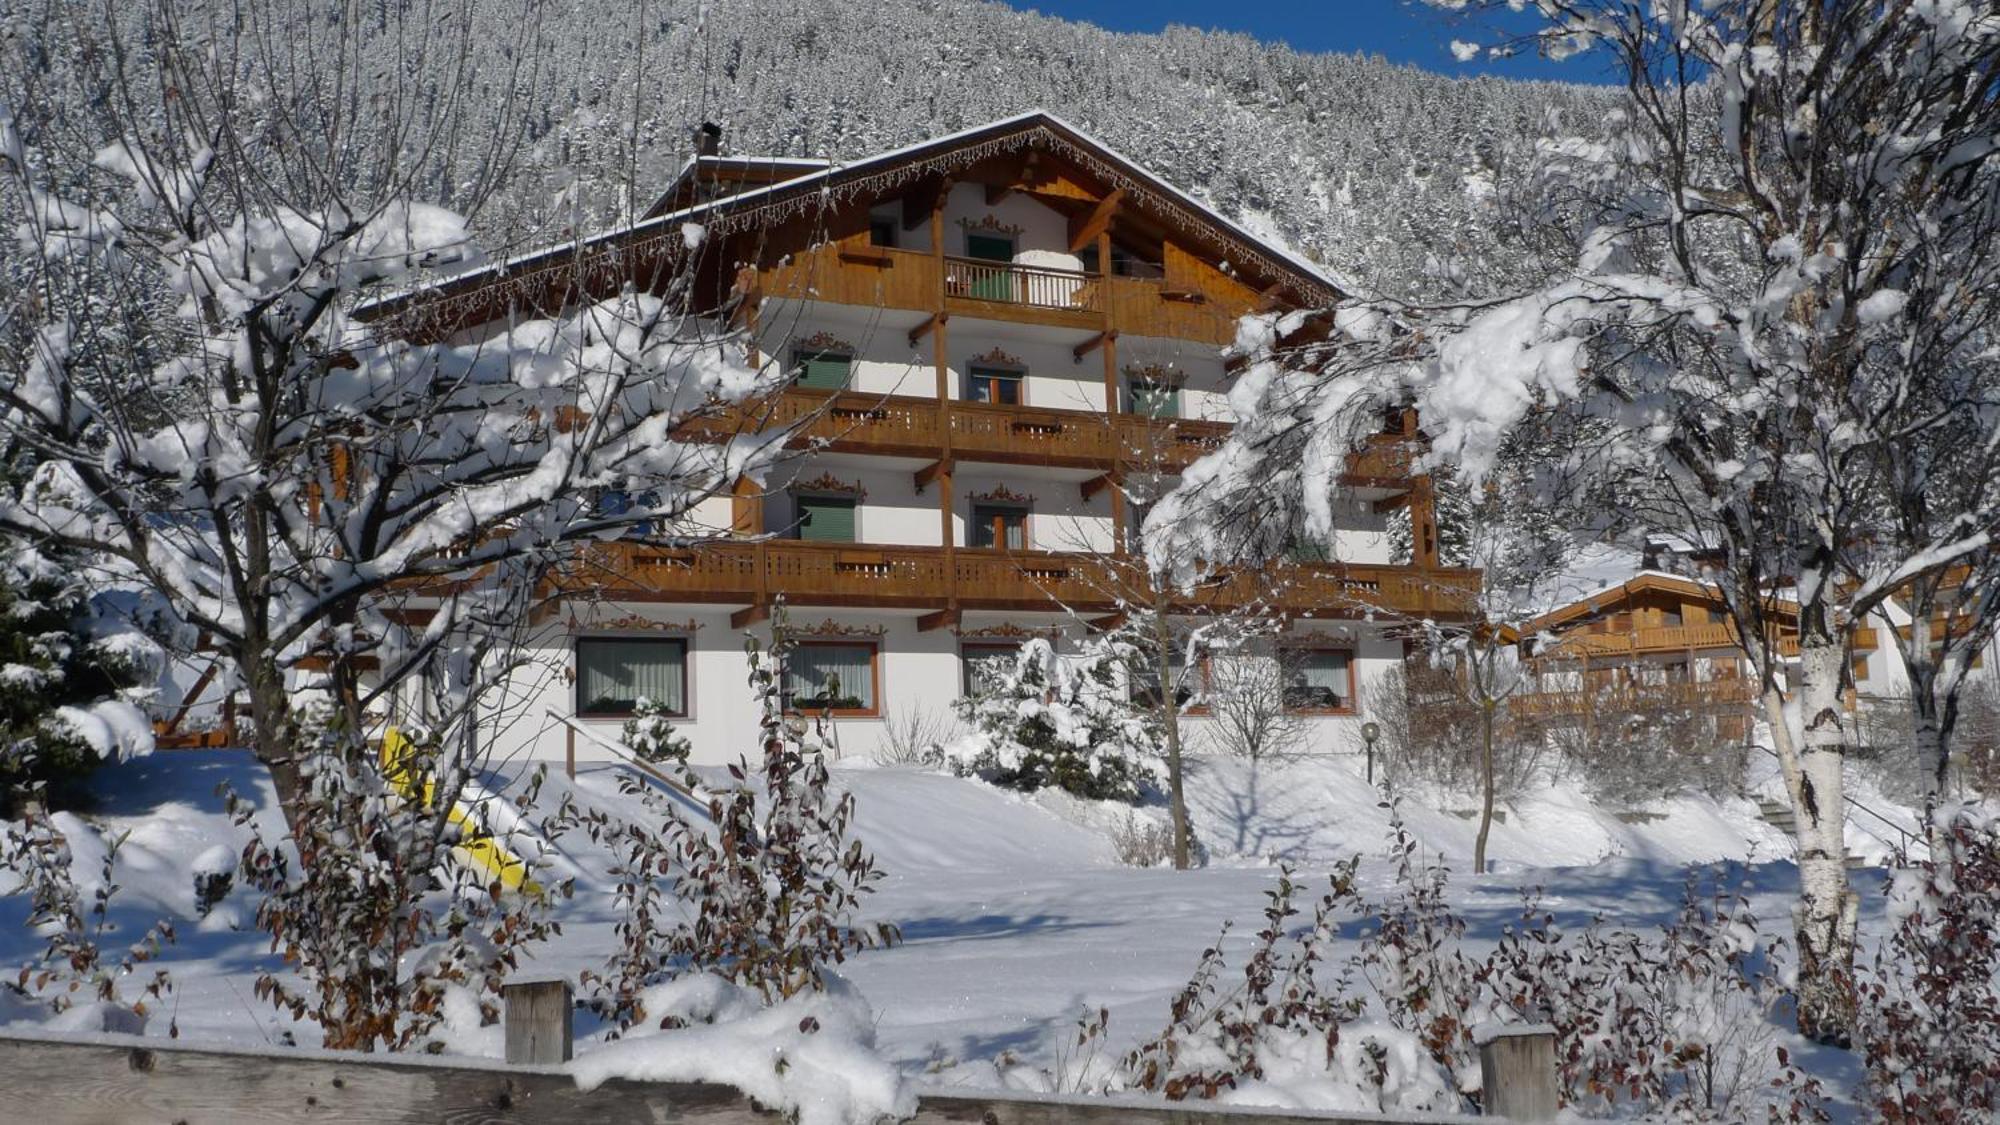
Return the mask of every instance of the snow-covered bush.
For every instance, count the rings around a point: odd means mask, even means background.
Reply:
[[[163,969],[143,970],[176,935],[170,922],[159,920],[135,941],[115,933],[110,911],[118,888],[113,871],[124,836],[101,839],[90,826],[67,814],[46,815],[32,810],[19,821],[0,822],[0,871],[10,878],[0,885],[0,895],[27,894],[26,926],[43,940],[40,956],[22,966],[10,986],[48,1007],[63,1022],[75,1022],[74,1030],[143,1031],[150,1014],[149,1000],[158,1000],[172,989],[169,974]],[[80,850],[95,859],[95,870],[81,880],[75,872]],[[126,995],[136,985],[137,995]]]
[[[1889,890],[1889,911],[1895,925],[1860,983],[1865,1061],[1863,1100],[1884,1122],[1900,1123],[1987,1120],[2000,1108],[2000,962],[2000,825],[1990,812],[1968,808],[1934,812],[1932,855],[1896,873]]]
[[[1354,992],[1353,964],[1334,969],[1328,959],[1340,914],[1358,912],[1361,902],[1354,881],[1357,859],[1335,869],[1307,927],[1293,934],[1298,888],[1289,869],[1282,870],[1264,911],[1265,922],[1241,968],[1241,981],[1227,980],[1221,939],[1205,950],[1190,981],[1171,1002],[1169,1026],[1128,1054],[1123,1067],[1129,1085],[1179,1101],[1190,1098],[1346,1110],[1454,1110],[1461,1104],[1448,1077],[1414,1035],[1403,1029],[1359,1022],[1368,1007],[1366,994]]]
[[[712,973],[689,973],[647,988],[635,1005],[657,1018],[657,1024],[635,1029],[621,1041],[583,1053],[570,1067],[580,1087],[588,1091],[613,1078],[658,1082],[715,1082],[733,1086],[760,1106],[800,1125],[867,1125],[914,1116],[916,1097],[897,1069],[874,1052],[875,1015],[859,992],[838,976],[826,974],[820,987],[774,1001],[757,989]]]
[[[287,967],[259,975],[255,994],[292,1018],[318,1024],[326,1048],[356,1050],[431,1050],[443,1046],[436,1036],[455,1017],[450,1007],[469,1001],[481,1025],[498,1020],[500,986],[521,961],[525,947],[561,933],[551,914],[552,899],[572,890],[566,883],[514,894],[451,855],[464,833],[451,814],[463,787],[463,771],[447,769],[439,744],[413,731],[409,756],[389,766],[355,753],[354,744],[334,736],[302,735],[299,768],[310,810],[282,840],[255,836],[243,849],[240,869],[244,882],[262,896],[255,919]],[[392,769],[430,780],[424,800],[405,799]],[[228,804],[240,825],[255,827],[255,808],[231,794]],[[536,772],[517,799],[522,809],[533,810],[543,774]],[[528,860],[530,882],[542,864]]]
[[[782,690],[784,661],[791,643],[780,623],[768,652],[750,642],[750,686],[760,706],[761,765],[753,772],[747,761],[731,767],[737,786],[708,796],[708,825],[693,824],[659,791],[635,777],[622,778],[621,787],[648,810],[654,823],[638,824],[603,813],[570,810],[564,825],[579,828],[616,856],[617,898],[624,912],[614,927],[619,946],[602,971],[585,973],[586,1002],[624,1032],[636,1026],[673,1026],[676,1016],[648,1005],[649,990],[691,972],[713,974],[772,1003],[827,988],[832,968],[854,952],[898,940],[893,924],[862,925],[854,914],[879,877],[872,857],[851,834],[855,801],[831,788],[822,721],[786,715]],[[690,792],[700,792],[692,772],[683,774]]]
[[[1585,722],[1575,718],[1546,724],[1544,736],[1564,769],[1601,805],[1627,808],[1641,806],[1683,793],[1697,793],[1723,799],[1741,793],[1749,748],[1741,737],[1728,737],[1714,716],[1683,709],[1641,709],[1604,698]]]
[[[17,548],[0,557],[0,814],[25,797],[58,806],[76,802],[81,782],[103,761],[148,752],[152,749],[152,725],[133,702],[156,682],[160,668],[160,647],[130,623],[118,620],[90,591],[75,560]]]
[[[1021,646],[1013,670],[1001,674],[990,690],[955,703],[965,733],[943,749],[943,761],[958,773],[979,775],[997,785],[1030,792],[1052,786],[1081,797],[1137,802],[1147,786],[1158,784],[1159,735],[1147,711],[1131,704],[1119,675],[1120,653],[1110,646],[1096,645],[1074,660],[1059,660],[1048,641],[1035,637]]]
[[[1480,1088],[1473,1028],[1484,1021],[1478,967],[1463,951],[1464,920],[1451,909],[1446,898],[1450,871],[1439,858],[1427,858],[1401,817],[1399,799],[1388,801],[1391,836],[1388,851],[1394,873],[1392,893],[1382,902],[1363,904],[1366,922],[1357,956],[1358,966],[1390,1026],[1410,1036],[1449,1077],[1458,1091],[1470,1095]]]
[[[669,708],[643,697],[635,701],[633,717],[624,722],[621,743],[640,760],[652,764],[685,763],[691,752],[691,745],[677,730],[671,720]]]

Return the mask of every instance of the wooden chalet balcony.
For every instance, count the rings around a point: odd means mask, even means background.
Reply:
[[[1607,663],[1650,657],[1682,656],[1725,649],[1740,651],[1739,634],[1731,621],[1704,624],[1646,628],[1624,633],[1572,632],[1536,652],[1536,658],[1601,661]],[[1874,629],[1864,628],[1856,631],[1855,646],[1857,651],[1870,651],[1877,641]],[[1798,656],[1799,646],[1796,635],[1784,635],[1779,638],[1779,651],[1782,656]]]
[[[792,389],[735,411],[689,422],[687,433],[722,438],[746,428],[800,426],[793,446],[819,445],[838,452],[935,459],[943,454],[947,429],[952,456],[963,460],[1100,469],[1152,464],[1176,472],[1221,445],[1233,428],[1230,423],[1191,419],[1158,419],[1132,414],[954,401],[943,404],[931,397]],[[1375,485],[1408,481],[1415,447],[1403,436],[1383,434],[1350,459],[1349,476]]]
[[[1234,341],[1236,320],[1252,309],[1239,295],[1196,280],[1128,277],[960,257],[858,243],[850,240],[819,245],[760,272],[764,296],[1045,324],[1096,332],[1112,330],[1133,335],[1187,340],[1221,346]]]
[[[1754,702],[1753,682],[1744,678],[1706,681],[1520,693],[1506,703],[1512,718],[1562,718],[1669,711],[1733,711],[1745,709]]]
[[[1116,609],[1106,574],[1111,561],[1093,554],[780,541],[721,542],[690,548],[667,548],[630,540],[592,545],[561,585],[576,593],[590,588],[623,600],[751,605],[766,604],[782,593],[792,605],[878,608],[1054,610],[1057,601],[1095,613]],[[1332,618],[1376,615],[1466,617],[1472,610],[1480,579],[1475,570],[1422,571],[1385,565],[1289,564],[1278,575],[1244,574],[1211,583],[1181,602],[1190,609],[1232,607],[1261,602],[1275,611]]]

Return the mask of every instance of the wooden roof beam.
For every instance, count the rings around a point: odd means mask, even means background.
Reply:
[[[939,477],[952,471],[953,465],[951,459],[940,459],[916,471],[914,478],[915,491],[920,494]]]
[[[932,314],[907,334],[909,345],[914,348],[925,336],[931,333],[934,329],[948,321],[949,314],[942,312]]]
[[[1116,340],[1118,335],[1117,331],[1111,330],[1105,332],[1097,333],[1082,343],[1072,348],[1073,356],[1076,362],[1080,363],[1084,356],[1104,345],[1108,342]]]
[[[920,632],[932,631],[941,628],[959,625],[962,616],[960,608],[953,606],[917,617],[917,629]]]
[[[1108,229],[1125,200],[1126,192],[1121,188],[1106,194],[1087,214],[1071,219],[1069,231],[1070,237],[1069,252],[1075,254],[1095,243],[1099,235]],[[1100,263],[1100,269],[1107,267],[1110,263]]]
[[[731,614],[730,623],[732,629],[740,629],[767,620],[770,616],[770,607],[768,603],[754,603]]]
[[[1112,485],[1119,483],[1119,474],[1114,471],[1104,473],[1084,481],[1080,485],[1081,498],[1085,502],[1092,500],[1096,495]]]
[[[928,222],[933,212],[949,192],[954,182],[950,177],[940,177],[924,184],[903,197],[902,225],[904,230],[913,230]]]
[[[1020,163],[1016,171],[1003,182],[986,184],[985,200],[987,207],[997,206],[1017,190],[1034,187],[1041,180],[1040,161],[1042,154],[1041,149],[1031,149]]]

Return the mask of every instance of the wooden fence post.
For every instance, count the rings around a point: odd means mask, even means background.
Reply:
[[[506,983],[502,988],[505,1038],[505,1060],[510,1064],[549,1065],[567,1062],[572,1058],[572,990],[569,981],[560,979]]]
[[[576,732],[573,726],[566,724],[565,769],[566,776],[573,781],[576,776]]]
[[[1483,1093],[1481,1108],[1484,1115],[1501,1116],[1522,1123],[1554,1122],[1558,1115],[1558,1100],[1554,1028],[1544,1024],[1527,1025],[1488,1025],[1473,1032],[1480,1051]]]

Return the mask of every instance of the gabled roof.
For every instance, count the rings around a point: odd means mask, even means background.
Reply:
[[[1641,571],[1628,580],[1610,585],[1537,617],[1523,627],[1524,635],[1534,635],[1594,617],[1629,603],[1639,595],[1647,593],[1667,593],[1720,609],[1725,607],[1723,596],[1716,585],[1660,571]],[[1773,597],[1766,604],[1773,610],[1781,613],[1792,606],[1783,599]]]
[[[1254,234],[1078,128],[1043,110],[1035,110],[849,163],[837,163],[787,180],[646,217],[625,227],[543,249],[444,279],[416,292],[383,299],[368,311],[378,316],[419,297],[456,295],[507,280],[525,283],[548,270],[576,268],[584,258],[669,246],[684,239],[687,224],[697,224],[710,236],[781,221],[867,194],[881,195],[908,181],[914,172],[951,172],[1000,154],[1038,146],[1055,151],[1113,187],[1126,189],[1128,204],[1180,229],[1201,228],[1242,253],[1225,259],[1233,269],[1249,268],[1296,291],[1304,305],[1330,304],[1356,287],[1287,248]]]

